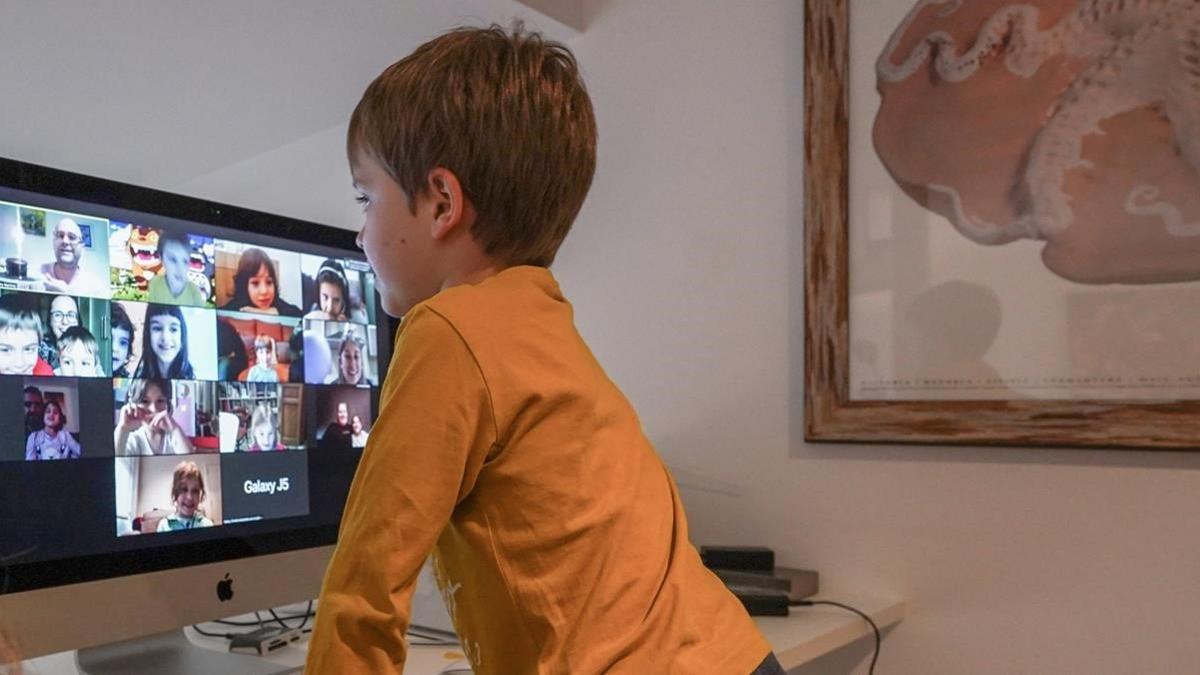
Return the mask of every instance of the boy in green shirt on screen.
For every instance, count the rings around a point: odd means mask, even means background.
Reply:
[[[374,270],[384,310],[403,319],[375,420],[348,497],[335,552],[327,570],[309,650],[307,673],[401,673],[405,662],[411,597],[421,565],[431,552],[438,585],[472,667],[477,674],[722,674],[782,673],[767,643],[736,598],[702,564],[688,537],[683,507],[672,478],[644,435],[631,405],[604,373],[574,327],[573,311],[548,268],[585,200],[596,163],[596,123],[572,53],[537,34],[493,28],[451,30],[385,70],[367,89],[349,121],[348,154],[365,219],[358,240]]]
[[[206,307],[207,301],[200,289],[187,278],[191,256],[191,244],[187,235],[165,232],[161,232],[158,242],[158,252],[163,268],[148,284],[149,302],[155,303]]]

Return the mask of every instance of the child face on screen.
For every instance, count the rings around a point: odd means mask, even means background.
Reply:
[[[256,346],[255,350],[257,363],[260,365],[267,366],[270,362],[269,360],[270,346]]]
[[[340,351],[339,362],[339,366],[343,382],[357,384],[360,380],[362,376],[362,361],[361,350],[356,341],[349,341]]]
[[[319,285],[319,306],[320,310],[330,317],[335,318],[342,316],[345,305],[345,300],[342,296],[341,289],[336,283],[324,282]]]
[[[168,405],[167,394],[154,384],[147,384],[143,390],[141,400],[136,402],[151,414],[159,413],[168,409]]]
[[[276,440],[276,433],[273,425],[269,423],[259,424],[254,430],[254,438],[258,447],[263,450],[271,450],[275,448]]]
[[[62,413],[57,403],[51,403],[44,408],[43,421],[45,428],[57,432],[62,429],[63,423]]]
[[[60,368],[57,374],[64,376],[91,377],[98,374],[96,356],[82,341],[76,341],[61,348],[59,352]]]
[[[168,315],[159,315],[151,318],[147,329],[150,333],[150,340],[151,346],[163,369],[169,368],[180,351],[182,334],[181,336],[182,325],[178,318]]]
[[[123,328],[114,328],[111,330],[112,336],[112,367],[114,373],[122,367],[128,360],[131,340],[131,336],[128,331]]]
[[[38,348],[39,342],[37,332],[31,329],[10,329],[0,330],[0,374],[32,374],[38,358]]]
[[[179,487],[179,492],[175,498],[175,504],[178,515],[185,518],[189,518],[193,517],[201,501],[203,493],[198,480],[194,478],[183,478]]]
[[[189,282],[188,275],[190,260],[190,251],[180,243],[168,242],[163,249],[162,256],[163,272],[168,288],[172,295],[179,296],[184,290]]]
[[[352,431],[356,434],[360,433],[363,429],[363,427],[361,419],[357,414],[352,417],[351,425]]]
[[[248,281],[248,295],[254,307],[265,310],[273,307],[276,295],[275,281],[268,267],[264,264]]]

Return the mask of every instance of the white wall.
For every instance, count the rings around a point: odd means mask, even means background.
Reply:
[[[713,0],[585,1],[587,29],[570,40],[585,70],[600,122],[600,162],[592,194],[555,267],[585,336],[640,412],[646,431],[675,470],[684,489],[696,543],[768,544],[783,564],[817,568],[830,598],[874,593],[907,597],[911,615],[886,638],[879,671],[897,675],[1047,673],[1193,673],[1200,649],[1191,635],[1200,589],[1192,579],[1200,554],[1200,454],[1009,449],[807,445],[802,441],[802,3],[797,0],[734,2]],[[183,191],[336,224],[353,224],[338,125],[176,186]],[[801,670],[805,673],[864,672],[869,649],[865,641]]]

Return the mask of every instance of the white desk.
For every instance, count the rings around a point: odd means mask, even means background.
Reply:
[[[789,617],[757,617],[756,622],[770,643],[785,669],[791,670],[871,634],[871,629],[859,616],[836,607],[817,606],[793,609]],[[838,596],[831,599],[851,605],[870,615],[881,630],[900,622],[906,614],[907,606],[903,600]],[[410,650],[405,672],[412,675],[436,675],[443,666],[463,656],[452,647],[413,646]],[[25,675],[78,675],[73,652],[64,652],[24,662]],[[266,658],[284,669],[292,668],[297,671],[302,668],[307,648],[303,643],[299,646],[287,647]],[[202,637],[187,627],[184,631],[189,640],[198,645],[224,651],[226,643],[223,639]],[[259,660],[259,657],[245,656],[246,660]]]

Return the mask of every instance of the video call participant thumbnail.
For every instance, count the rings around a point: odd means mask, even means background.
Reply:
[[[221,452],[265,452],[301,448],[305,446],[304,417],[305,386],[298,384],[282,384],[239,382],[217,383],[221,421]]]
[[[141,335],[133,335],[131,345],[137,345],[136,354],[137,366],[133,369],[134,378],[153,378],[215,380],[217,372],[216,351],[216,322],[213,310],[172,305],[122,302],[124,311],[137,333],[137,325],[141,324]],[[133,361],[132,355],[126,362]]]
[[[295,348],[300,321],[294,318],[248,313],[219,311],[217,320],[220,379],[251,382],[282,383],[291,381],[295,363],[303,360],[303,356]]]
[[[377,357],[365,338],[366,326],[351,323],[327,322],[307,320],[305,332],[305,379],[309,384],[374,385],[377,368]]]
[[[112,272],[114,299],[146,301],[157,303],[207,307],[212,307],[214,264],[214,247],[212,238],[156,228],[113,221],[110,225],[109,253]]]
[[[349,449],[357,447],[365,447],[373,419],[372,413],[373,389],[348,386],[320,386],[307,388],[309,397],[314,401],[310,419],[315,421],[314,436],[318,449]]]
[[[216,240],[217,260],[216,278],[217,290],[217,306],[224,310],[299,317],[302,313],[297,303],[302,302],[298,253],[253,246],[222,240]]]
[[[211,527],[224,523],[222,500],[222,469],[218,455],[196,455],[184,458],[166,457],[119,458],[115,460],[116,504],[117,535],[160,533]]]
[[[306,451],[289,451],[261,454],[247,454],[223,455],[222,460],[222,474],[225,523],[307,515],[309,511],[308,457]]]
[[[112,456],[111,444],[107,439],[112,426],[111,413],[106,406],[88,406],[85,402],[99,400],[110,395],[111,383],[108,379],[86,379],[49,377],[0,378],[0,426],[6,433],[0,434],[0,461],[14,461],[89,458]]]
[[[305,304],[308,310],[303,318],[330,321],[350,321],[365,324],[369,322],[367,312],[362,301],[363,295],[360,271],[348,270],[341,260],[308,255],[301,255]]]
[[[113,433],[113,444],[117,455],[183,455],[195,452],[195,448],[174,417],[174,405],[172,401],[171,382],[160,378],[114,381],[114,389],[118,406],[116,423]]]

